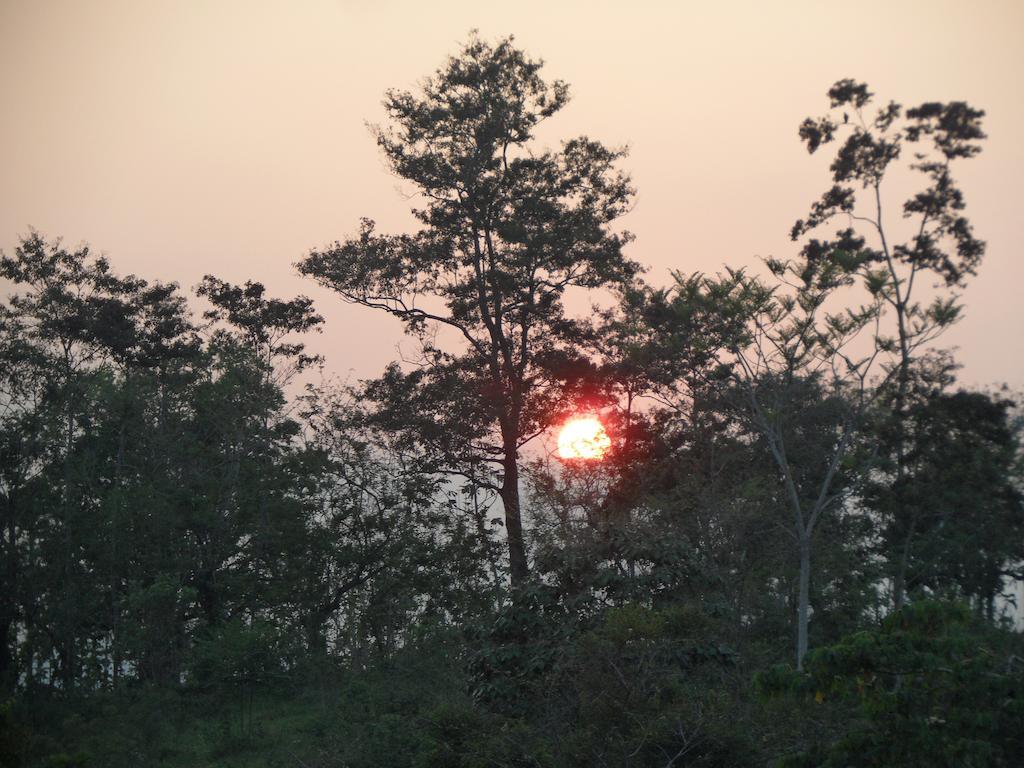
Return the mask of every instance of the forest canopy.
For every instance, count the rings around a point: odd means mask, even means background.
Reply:
[[[642,247],[619,222],[635,200],[626,151],[581,135],[544,148],[534,131],[568,104],[569,88],[508,38],[489,42],[475,35],[413,91],[388,91],[374,138],[391,172],[414,187],[414,231],[382,234],[369,216],[334,244],[310,249],[296,269],[365,311],[396,316],[417,351],[371,379],[339,385],[305,344],[326,322],[308,297],[277,297],[261,282],[232,283],[210,274],[193,290],[119,273],[106,256],[33,231],[0,258],[0,277],[12,287],[0,307],[0,766],[264,765],[269,766],[1017,766],[1024,755],[1024,643],[1013,591],[1024,579],[1024,510],[1020,408],[1010,391],[964,388],[941,335],[963,315],[962,295],[985,261],[955,174],[982,150],[984,111],[962,102],[884,103],[862,82],[842,79],[826,90],[826,114],[798,123],[795,138],[831,159],[821,194],[789,229],[791,254],[727,266],[714,275],[676,270],[668,287],[644,281]],[[589,460],[556,457],[541,440],[577,414],[601,445]],[[605,300],[586,317],[568,311],[569,294]],[[906,199],[889,198],[892,173],[916,180]]]

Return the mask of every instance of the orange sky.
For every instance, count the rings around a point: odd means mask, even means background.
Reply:
[[[310,248],[354,233],[360,216],[374,217],[383,231],[412,226],[399,182],[386,169],[363,122],[382,118],[381,97],[387,87],[408,87],[440,65],[475,26],[488,39],[513,32],[522,48],[547,61],[546,75],[569,81],[575,98],[543,131],[548,143],[579,134],[632,147],[626,166],[640,191],[636,207],[622,223],[637,235],[630,254],[651,267],[647,279],[663,285],[670,269],[716,271],[724,264],[754,264],[757,255],[791,256],[788,229],[827,184],[826,158],[809,158],[795,134],[802,117],[826,110],[825,89],[841,76],[866,80],[883,101],[966,100],[987,111],[985,152],[957,170],[977,234],[990,244],[986,260],[965,294],[967,316],[942,342],[958,346],[966,383],[1024,386],[1021,237],[1017,223],[1024,208],[1023,2],[879,2],[485,2],[129,0],[52,1],[0,0],[0,246],[9,251],[30,226],[74,244],[85,241],[107,253],[117,270],[194,286],[207,271],[232,281],[261,280],[279,295],[311,294],[329,323],[313,347],[327,355],[329,370],[369,378],[395,357],[401,330],[392,320],[342,302],[294,273],[292,265]]]

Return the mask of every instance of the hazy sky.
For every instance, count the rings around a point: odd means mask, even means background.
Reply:
[[[313,344],[335,372],[371,377],[395,356],[401,330],[388,318],[350,305],[296,276],[292,265],[309,249],[354,233],[360,216],[374,217],[383,231],[411,226],[402,185],[386,170],[364,123],[382,119],[381,96],[388,87],[410,87],[441,64],[476,27],[487,39],[512,33],[521,47],[546,61],[545,75],[569,81],[574,101],[544,128],[546,143],[580,134],[632,148],[625,165],[639,190],[637,205],[623,223],[638,236],[630,255],[651,267],[647,279],[664,285],[670,269],[717,271],[724,264],[753,264],[758,255],[792,256],[787,230],[828,183],[825,158],[809,158],[795,134],[801,118],[825,112],[827,87],[842,76],[866,80],[882,101],[965,100],[987,111],[985,152],[957,169],[977,234],[990,244],[986,260],[965,293],[967,316],[942,342],[959,346],[965,383],[1024,385],[1022,215],[1024,208],[1024,46],[1024,2],[560,2],[232,1],[0,0],[0,247],[9,252],[30,226],[75,245],[83,241],[108,254],[117,270],[194,286],[207,271],[232,281],[260,280],[278,295],[311,294],[329,323]]]

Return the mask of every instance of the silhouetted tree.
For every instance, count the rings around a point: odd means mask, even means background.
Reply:
[[[920,362],[908,387],[904,430],[886,430],[882,437],[886,449],[896,453],[889,441],[900,439],[904,445],[904,473],[899,487],[894,489],[885,475],[870,486],[867,498],[872,507],[885,511],[891,509],[891,495],[897,492],[902,513],[884,516],[879,532],[887,552],[906,550],[905,588],[909,594],[935,593],[954,598],[970,598],[990,621],[995,619],[996,598],[1003,593],[1005,577],[1019,577],[1019,563],[1024,561],[1024,542],[1017,533],[1024,524],[1024,500],[1019,486],[1020,428],[1011,417],[1012,401],[980,392],[950,391],[951,380],[943,365],[930,375]]]
[[[491,45],[475,37],[424,85],[420,94],[389,90],[384,103],[393,125],[376,129],[377,141],[394,173],[412,183],[425,204],[413,211],[423,227],[410,235],[380,236],[371,221],[364,221],[358,237],[312,253],[298,265],[301,272],[338,291],[346,300],[396,315],[422,344],[421,365],[409,374],[395,366],[368,390],[391,413],[392,425],[412,430],[441,457],[450,470],[477,466],[476,483],[497,490],[503,502],[513,584],[522,584],[529,572],[520,505],[519,450],[525,442],[549,425],[552,411],[561,407],[558,360],[572,357],[578,326],[566,315],[562,299],[570,288],[596,288],[627,282],[638,270],[621,252],[629,236],[610,233],[609,224],[627,210],[633,192],[626,177],[614,167],[623,154],[584,137],[567,141],[559,151],[533,151],[531,141],[535,127],[567,104],[568,88],[562,81],[545,82],[538,73],[542,65],[514,47],[510,38]],[[433,334],[439,329],[452,330],[459,341],[444,349]],[[484,477],[485,467],[495,467],[497,476]]]
[[[808,118],[800,125],[800,136],[811,153],[836,140],[839,144],[830,168],[834,184],[811,208],[809,215],[792,226],[793,241],[838,217],[847,223],[838,238],[872,243],[859,249],[862,256],[859,272],[868,291],[881,302],[895,322],[895,332],[882,325],[874,336],[874,348],[887,356],[895,351],[895,360],[886,364],[895,370],[892,390],[894,429],[894,476],[887,515],[900,518],[907,508],[899,494],[907,468],[907,448],[902,436],[907,418],[907,396],[914,362],[926,345],[960,317],[956,292],[977,269],[985,250],[984,242],[976,238],[964,211],[963,195],[952,176],[952,162],[979,154],[984,112],[961,102],[928,102],[906,110],[893,101],[876,111],[873,117],[864,115],[874,96],[865,84],[846,79],[838,81],[828,92],[833,113],[817,119]],[[905,150],[913,149],[912,160],[904,166],[924,177],[925,186],[902,203],[901,214],[912,226],[910,238],[899,242],[893,235],[882,193],[883,182],[892,171],[899,171]],[[911,520],[897,523],[907,530],[907,537],[889,554],[893,583],[893,603],[898,609],[904,602],[909,551],[915,529]],[[926,304],[920,300],[920,277],[928,273],[940,279],[948,291]],[[845,109],[841,125],[834,115]]]

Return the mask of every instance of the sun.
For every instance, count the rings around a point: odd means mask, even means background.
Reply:
[[[580,416],[569,419],[562,427],[558,437],[558,454],[560,458],[565,459],[598,460],[605,456],[611,445],[611,441],[599,419],[595,416]]]

